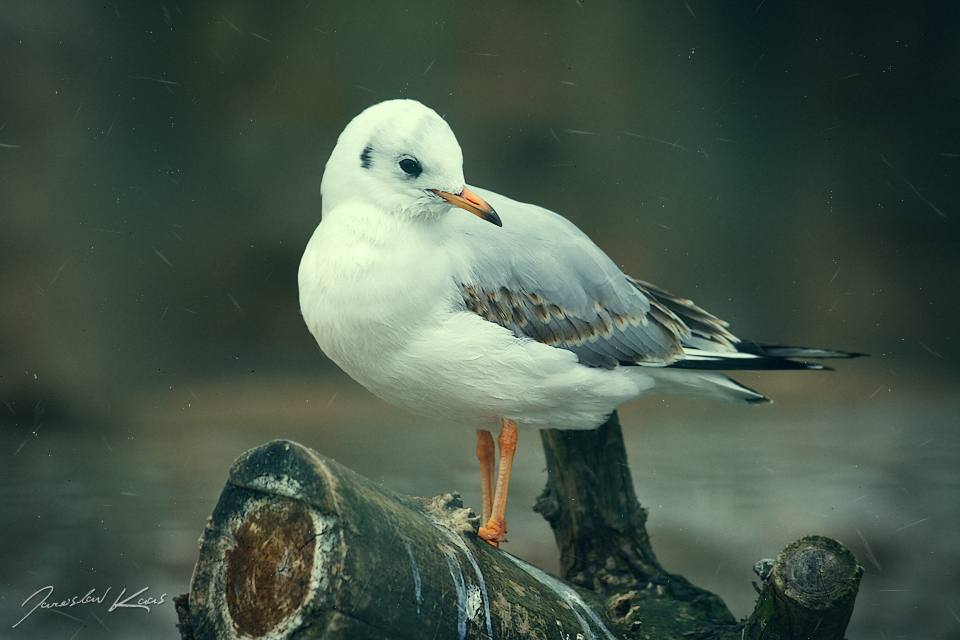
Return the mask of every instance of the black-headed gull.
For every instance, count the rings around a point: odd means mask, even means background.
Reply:
[[[369,107],[348,124],[327,162],[321,185],[322,220],[308,244],[299,269],[300,304],[305,321],[324,353],[359,383],[384,400],[412,412],[476,428],[482,475],[483,521],[479,536],[495,545],[504,540],[506,495],[518,427],[586,429],[598,427],[621,403],[653,394],[707,398],[751,405],[769,402],[764,396],[733,381],[719,370],[819,369],[823,366],[789,359],[847,357],[857,354],[743,342],[730,333],[725,323],[687,300],[624,274],[606,254],[572,223],[549,210],[464,184],[461,148],[448,124],[432,110],[413,100],[392,100]],[[489,428],[501,422],[499,471],[494,489],[494,444]]]

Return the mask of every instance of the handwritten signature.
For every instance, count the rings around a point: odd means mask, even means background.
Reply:
[[[38,590],[26,599],[21,606],[24,607],[41,593],[47,592],[20,621],[13,625],[12,629],[18,626],[38,609],[56,609],[73,607],[78,605],[93,604],[103,604],[112,588],[107,588],[105,592],[99,596],[95,595],[96,589],[92,589],[82,597],[74,596],[68,599],[59,601],[49,601],[54,591],[54,586],[47,586]],[[163,604],[166,593],[162,594],[158,599],[151,597],[137,598],[142,594],[150,589],[146,587],[125,598],[126,588],[122,590],[108,610],[108,612],[123,608],[139,608],[150,612],[150,605],[158,605]],[[131,602],[136,598],[136,602]]]

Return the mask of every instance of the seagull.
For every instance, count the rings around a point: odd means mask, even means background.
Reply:
[[[624,402],[651,395],[709,399],[753,405],[771,402],[765,396],[730,379],[721,370],[820,369],[824,366],[793,359],[849,358],[860,354],[741,341],[727,330],[729,325],[687,300],[626,274],[574,224],[552,211],[464,183],[463,155],[452,129],[435,111],[414,100],[400,99],[374,104],[355,117],[343,131],[325,167],[321,185],[322,217],[303,254],[298,275],[301,314],[324,354],[374,395],[411,412],[476,429],[483,509],[479,537],[497,546],[505,540],[507,492],[519,428],[594,429]],[[494,481],[495,446],[490,429],[500,422],[499,465]]]

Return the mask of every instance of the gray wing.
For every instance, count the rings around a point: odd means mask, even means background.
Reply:
[[[725,329],[727,324],[685,300],[649,284],[627,277],[587,236],[564,218],[534,205],[519,203],[489,191],[475,190],[497,210],[504,227],[474,224],[475,220],[457,219],[457,231],[468,236],[469,249],[456,275],[466,309],[511,330],[516,335],[575,352],[584,365],[613,368],[621,364],[668,366],[685,358],[684,346],[715,352],[732,352],[737,339]]]

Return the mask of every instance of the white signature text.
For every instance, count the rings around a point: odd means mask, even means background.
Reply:
[[[21,606],[25,607],[38,596],[46,592],[43,596],[20,621],[13,625],[14,629],[38,609],[59,609],[88,604],[104,604],[112,587],[108,588],[102,595],[96,596],[96,588],[89,590],[83,597],[75,596],[68,599],[56,601],[50,601],[54,591],[54,586],[47,586],[38,590],[27,598]],[[166,593],[162,594],[158,599],[151,597],[137,597],[150,589],[146,587],[124,598],[126,591],[125,587],[109,607],[108,612],[123,608],[139,608],[150,612],[150,605],[158,605],[163,604]]]

